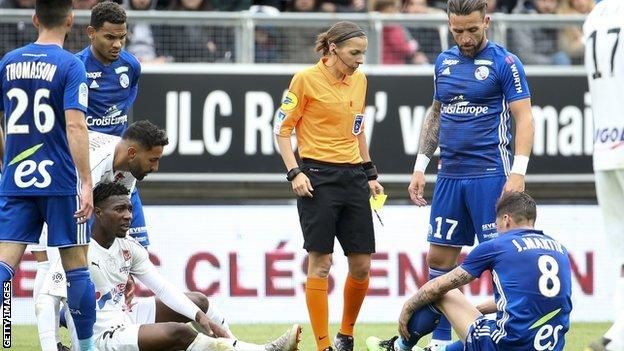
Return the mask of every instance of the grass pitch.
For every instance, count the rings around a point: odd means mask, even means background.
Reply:
[[[566,337],[566,345],[565,350],[574,351],[582,350],[591,341],[600,337],[608,329],[609,323],[573,323],[571,328]],[[285,324],[244,324],[231,326],[233,331],[240,339],[250,342],[263,343],[278,336],[290,326]],[[40,350],[37,335],[36,326],[13,326],[11,350],[24,351]],[[367,336],[374,335],[382,337],[389,337],[397,333],[395,324],[357,324],[356,329],[355,351],[366,351],[364,341]],[[303,324],[303,339],[300,345],[300,351],[315,351],[314,340],[309,324]],[[332,336],[336,333],[339,325],[331,325]],[[426,344],[429,339],[424,339],[420,344]],[[64,335],[65,344],[68,344],[65,332]]]

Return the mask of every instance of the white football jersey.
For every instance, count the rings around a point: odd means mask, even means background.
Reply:
[[[624,0],[603,0],[595,6],[586,19],[583,28],[585,44],[585,63],[589,84],[594,124],[594,171],[624,169]]]
[[[94,240],[89,243],[88,256],[88,266],[91,278],[95,286],[97,319],[94,328],[94,334],[96,335],[104,331],[112,325],[118,325],[132,323],[128,315],[124,312],[125,300],[124,293],[129,274],[140,275],[145,274],[151,270],[155,269],[149,258],[148,252],[133,238],[127,236],[123,238],[116,238],[111,247],[107,249],[101,246]]]
[[[113,165],[115,148],[121,139],[120,137],[92,131],[89,131],[89,154],[92,181],[94,187],[103,182],[119,182],[128,188],[131,193],[136,184],[136,180],[130,172],[120,171],[113,171]]]

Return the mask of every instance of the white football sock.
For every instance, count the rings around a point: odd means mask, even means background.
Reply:
[[[212,338],[202,334],[198,334],[194,341],[188,347],[185,351],[265,351],[264,345],[259,345],[247,343],[235,339],[217,338]]]
[[[619,351],[624,349],[624,276],[621,276],[617,279],[614,296],[614,300],[615,320],[613,324],[604,335],[604,337],[612,341],[607,346],[607,350]],[[620,272],[621,275],[624,272]]]
[[[37,297],[35,304],[35,308],[37,323],[39,338],[42,350],[45,351],[57,351],[57,327],[58,313],[60,306],[60,297],[58,297],[40,293]]]
[[[33,289],[33,297],[35,301],[43,285],[46,276],[50,268],[50,263],[51,262],[47,261],[42,262],[36,262],[36,272]]]
[[[225,330],[229,334],[230,338],[235,338],[233,334],[230,329],[229,325],[225,317],[218,307],[211,301],[209,301],[208,311],[206,311],[206,315],[210,321],[216,324]]]

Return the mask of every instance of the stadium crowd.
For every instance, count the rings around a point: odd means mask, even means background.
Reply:
[[[127,49],[144,63],[189,62],[233,62],[235,58],[235,34],[233,28],[223,26],[171,25],[153,24],[141,21],[130,21]],[[404,13],[409,14],[427,14],[444,13],[447,1],[437,0],[120,0],[128,10],[199,11],[248,11],[265,13],[274,16],[284,12],[307,13],[317,12],[334,13],[357,13],[375,11],[386,14]],[[505,31],[508,47],[527,64],[556,65],[583,64],[583,45],[580,25],[562,29],[522,26]],[[406,27],[399,25],[388,25],[383,28],[381,62],[388,65],[407,64],[433,64],[436,56],[442,49],[441,43],[449,39],[447,27]],[[313,50],[316,35],[327,28],[258,26],[255,30],[254,63],[315,63],[318,59]],[[547,14],[588,14],[594,6],[594,0],[489,0],[488,13]],[[36,32],[29,22],[1,23],[0,55],[34,40]],[[86,45],[85,27],[76,26],[66,39],[66,49],[76,53]],[[0,8],[34,8],[34,0],[0,0]],[[91,9],[99,0],[73,0],[75,9]]]

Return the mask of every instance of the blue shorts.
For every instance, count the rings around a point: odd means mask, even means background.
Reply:
[[[129,235],[138,241],[144,248],[150,245],[142,204],[139,195],[137,187],[135,187],[131,195],[131,201],[133,208],[132,214],[133,216],[129,231]]]
[[[472,246],[476,235],[479,243],[497,237],[495,208],[496,202],[500,196],[507,178],[503,176],[493,177],[459,179],[438,177],[435,187],[432,203],[429,228],[428,241],[435,244],[449,246]]]
[[[26,196],[22,197],[10,196],[0,196],[0,241],[28,244],[37,244],[39,240],[44,222],[48,224],[48,246],[63,247],[85,245],[89,244],[91,227],[89,223],[77,224],[74,215],[79,206],[79,199],[77,195],[69,196]]]
[[[464,346],[464,351],[499,351],[499,346],[493,341],[491,334],[497,330],[496,321],[488,319],[482,316],[470,325]]]

